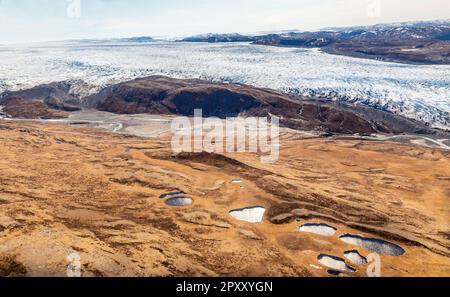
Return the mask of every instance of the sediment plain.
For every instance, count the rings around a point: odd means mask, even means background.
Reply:
[[[345,256],[351,254],[365,257],[374,252],[342,240],[356,235],[389,243],[405,253],[396,255],[381,254],[381,276],[450,276],[449,214],[450,210],[450,152],[444,149],[382,141],[333,137],[305,137],[290,130],[282,130],[280,160],[273,164],[262,164],[257,153],[218,154],[200,153],[173,154],[170,145],[171,134],[162,132],[158,137],[144,138],[76,125],[22,121],[0,121],[0,276],[66,276],[70,253],[77,252],[80,258],[82,276],[366,276],[367,264],[352,264]],[[261,222],[251,223],[229,215],[231,211],[254,207],[266,209]],[[320,234],[299,231],[305,224],[333,227],[337,233]],[[334,270],[342,265],[341,258],[351,268],[339,274]],[[169,198],[184,197],[173,203],[165,203]],[[319,259],[324,263],[332,263],[334,268],[322,264]]]

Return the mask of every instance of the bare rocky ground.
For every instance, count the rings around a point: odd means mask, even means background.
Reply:
[[[24,99],[20,97],[10,97],[2,103],[2,108],[1,112],[9,117],[39,118],[44,119],[67,118],[68,114],[64,112],[55,110],[49,108],[45,103],[37,101],[29,101]]]
[[[450,45],[449,41],[450,31],[450,26],[448,21],[437,22],[408,24],[403,23],[370,26],[366,27],[334,28],[313,32],[293,32],[275,33],[257,36],[248,36],[236,34],[212,34],[189,37],[179,41],[186,42],[207,42],[211,43],[236,42],[252,42],[253,44],[305,48],[320,48],[325,52],[331,54],[409,64],[421,64],[428,65],[437,64],[448,65],[450,61]]]
[[[81,256],[82,276],[330,276],[322,262],[341,263],[330,256],[344,259],[344,252],[356,250],[365,258],[372,252],[339,240],[340,236],[348,233],[385,240],[402,248],[405,254],[399,256],[381,255],[383,276],[450,276],[449,206],[450,192],[450,155],[448,151],[386,142],[365,141],[354,139],[302,139],[293,133],[283,132],[280,162],[270,165],[261,164],[257,154],[231,154],[224,156],[205,154],[185,154],[173,156],[168,144],[169,134],[155,138],[142,138],[65,125],[2,121],[0,127],[0,274],[7,276],[66,276],[69,254],[75,251]],[[256,205],[266,208],[263,221],[255,224],[239,221],[229,215],[229,211]],[[191,205],[182,207],[167,206],[159,196],[170,191],[182,191],[195,202]],[[327,236],[299,231],[299,227],[308,223],[327,224],[338,230],[335,235]],[[367,267],[347,262],[357,272],[343,275],[365,276]]]
[[[0,116],[6,116],[18,119],[45,119],[69,117],[74,114],[85,113],[87,108],[91,112],[95,110],[124,115],[133,115],[146,114],[156,116],[193,116],[195,109],[202,109],[203,115],[223,118],[240,116],[245,117],[253,116],[264,117],[274,115],[279,117],[281,126],[298,130],[345,134],[358,134],[365,135],[375,133],[400,134],[404,133],[425,135],[436,138],[450,138],[449,133],[441,130],[430,128],[427,124],[412,120],[381,110],[365,106],[319,100],[310,100],[297,96],[284,94],[274,90],[245,85],[214,83],[196,79],[186,80],[171,78],[163,76],[150,76],[113,85],[105,88],[96,94],[81,99],[73,97],[66,82],[56,82],[19,91],[0,94]]]

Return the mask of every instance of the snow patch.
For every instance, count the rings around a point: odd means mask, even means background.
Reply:
[[[324,224],[303,224],[299,229],[300,232],[312,233],[321,235],[326,236],[334,236],[337,231],[337,229],[328,225]]]
[[[351,273],[357,272],[355,271],[357,270],[351,267],[346,264],[344,259],[334,256],[324,254],[320,254],[317,258],[319,262],[320,263],[324,266],[332,269],[336,271]]]
[[[359,253],[359,252],[355,250],[350,250],[352,251],[346,251],[344,254],[345,258],[347,258],[352,264],[357,265],[365,265],[368,263],[366,258],[360,254]]]
[[[233,217],[238,220],[247,222],[252,223],[258,223],[262,222],[266,209],[263,207],[257,206],[253,206],[255,207],[250,207],[232,210],[229,214]]]

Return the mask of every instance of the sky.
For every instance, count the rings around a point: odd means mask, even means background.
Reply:
[[[0,44],[90,38],[110,38],[140,36],[185,36],[212,32],[217,33],[241,33],[299,29],[300,30],[316,30],[326,27],[332,27],[421,20],[450,19],[450,0],[444,0],[235,0],[0,0]]]

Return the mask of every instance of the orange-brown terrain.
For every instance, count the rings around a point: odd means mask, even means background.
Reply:
[[[80,254],[82,276],[329,276],[328,269],[318,262],[318,255],[323,254],[344,258],[344,252],[357,249],[364,257],[372,252],[341,241],[339,236],[349,233],[386,240],[401,247],[405,253],[400,256],[381,255],[381,276],[450,276],[450,151],[394,143],[333,138],[303,138],[292,132],[282,132],[280,159],[276,164],[262,164],[256,154],[213,155],[204,153],[173,156],[169,145],[170,135],[149,139],[110,133],[100,130],[62,125],[1,121],[0,126],[0,275],[5,276],[65,276],[69,262],[68,255],[74,251]],[[254,224],[237,220],[228,213],[232,210],[257,205],[266,208],[263,222]],[[190,206],[178,207],[166,205],[160,195],[174,190],[183,191],[195,202]],[[323,223],[337,228],[336,235],[328,236],[300,232],[298,228],[306,223]],[[366,266],[350,264],[357,271],[343,276],[366,276]],[[233,183],[233,179],[241,179],[242,183]]]
[[[57,118],[65,118],[68,116],[67,113],[50,109],[47,105],[42,102],[36,101],[31,102],[24,99],[20,97],[10,97],[2,103],[2,111],[9,115],[13,117],[36,118],[48,119]]]

